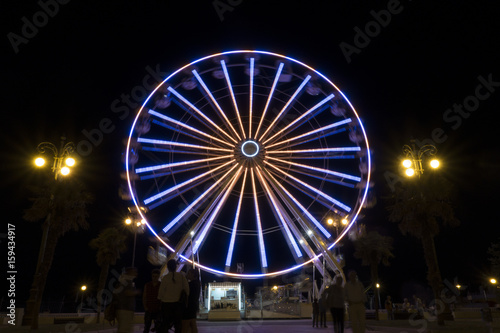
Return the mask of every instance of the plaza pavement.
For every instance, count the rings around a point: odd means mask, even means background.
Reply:
[[[281,319],[277,320],[252,320],[230,321],[217,321],[197,320],[199,333],[301,333],[305,332],[322,333],[333,333],[333,328],[331,322],[327,322],[328,328],[312,328],[312,323],[310,319],[300,319],[288,320]],[[427,322],[419,326],[411,326],[408,322],[403,320],[389,321],[381,321],[367,320],[367,328],[366,333],[472,333],[500,333],[500,321],[494,321],[492,328],[488,327],[486,323],[478,320],[472,320],[447,322],[445,326],[438,327],[436,322]],[[82,324],[70,323],[68,324],[46,324],[40,325],[38,330],[31,330],[29,326],[22,326],[0,325],[0,333],[116,333],[116,326],[110,326],[109,323],[101,324]],[[134,333],[142,333],[143,329],[143,324],[134,324]],[[353,333],[346,321],[347,327],[344,333]]]
[[[296,320],[253,320],[231,321],[211,321],[201,320],[197,321],[199,333],[301,333],[306,332],[329,333],[333,332],[333,328],[330,322],[327,328],[313,328],[311,319],[298,319]],[[40,325],[38,330],[32,330],[27,326],[15,327],[17,326],[3,325],[0,326],[0,332],[5,333],[116,333],[116,326],[111,326],[109,324],[76,324]],[[415,329],[404,328],[398,327],[373,327],[368,321],[366,333],[423,333]],[[143,324],[134,324],[134,333],[143,333]],[[347,321],[347,327],[344,332],[347,333],[353,333]]]

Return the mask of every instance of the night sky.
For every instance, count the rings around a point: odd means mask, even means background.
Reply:
[[[123,142],[130,128],[138,102],[133,98],[146,75],[163,77],[191,61],[218,52],[240,49],[266,50],[286,55],[307,63],[330,78],[348,97],[360,114],[372,148],[374,189],[378,205],[363,212],[366,228],[394,238],[394,258],[389,267],[380,267],[383,289],[397,300],[411,296],[413,285],[427,286],[425,264],[419,241],[409,236],[401,236],[396,224],[388,221],[383,197],[391,193],[388,179],[397,172],[403,145],[413,140],[435,144],[443,164],[441,171],[455,186],[455,214],[461,222],[460,227],[443,229],[435,241],[443,278],[467,286],[475,293],[489,274],[487,247],[499,237],[496,188],[500,183],[497,173],[500,166],[497,125],[500,102],[499,32],[498,9],[493,2],[419,1],[310,1],[306,2],[233,0],[193,1],[148,0],[142,1],[41,1],[3,1],[1,6],[2,42],[3,119],[1,169],[5,217],[1,233],[7,233],[7,222],[16,225],[17,302],[24,303],[33,277],[41,234],[39,225],[22,220],[23,211],[29,206],[29,186],[39,179],[31,162],[38,142],[49,141],[58,144],[61,134],[80,146],[81,158],[78,172],[96,198],[89,211],[90,230],[69,233],[60,240],[44,296],[59,301],[64,297],[74,299],[79,285],[86,283],[96,288],[99,269],[95,262],[95,253],[87,244],[106,226],[121,226],[129,204],[117,196],[121,182]],[[148,279],[151,267],[144,258],[151,234],[139,235],[136,262],[141,271],[138,286]],[[344,247],[348,268],[357,268],[365,285],[369,280],[369,270],[352,257],[352,243],[347,241]],[[109,119],[106,131],[89,143],[88,134],[102,126],[103,119]],[[130,249],[115,266],[117,270],[130,265],[132,239],[130,235]],[[220,279],[206,274],[205,282]],[[2,238],[2,253],[8,253]]]

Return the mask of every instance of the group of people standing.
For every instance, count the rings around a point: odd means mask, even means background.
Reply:
[[[196,319],[199,305],[200,285],[197,269],[189,269],[186,275],[176,271],[177,265],[176,260],[168,260],[167,265],[168,273],[160,280],[160,271],[156,269],[152,271],[152,280],[145,285],[143,295],[143,302],[145,311],[144,320],[144,333],[154,332],[163,333],[168,333],[172,327],[176,333],[198,333]],[[342,287],[342,279],[338,275],[331,286],[323,291],[321,296],[322,316],[318,318],[320,312],[317,300],[313,304],[313,327],[318,327],[318,320],[321,327],[326,327],[326,317],[324,313],[328,307],[332,315],[335,333],[344,333],[344,317],[346,303],[348,307],[349,318],[353,333],[365,333],[365,309],[366,297],[363,284],[359,280],[355,271],[349,271],[348,280]],[[137,271],[134,267],[126,270],[120,278],[114,297],[117,305],[118,333],[132,333],[135,304],[135,298],[139,293],[134,286],[133,281],[137,275]]]
[[[359,280],[355,271],[350,271],[348,275],[348,281],[342,287],[342,279],[339,275],[335,278],[331,286],[323,291],[318,309],[323,301],[323,306],[329,308],[332,315],[334,328],[335,333],[344,333],[344,321],[345,307],[347,302],[349,317],[353,333],[365,333],[365,309],[366,297],[363,284]],[[318,319],[317,315],[321,312],[316,312],[313,304],[313,327],[318,327]],[[319,323],[320,327],[326,327],[326,320],[320,314]]]
[[[152,280],[145,285],[142,297],[145,312],[144,317],[144,333],[154,332],[161,333],[167,333],[172,327],[176,333],[198,333],[196,319],[199,308],[200,283],[198,270],[192,268],[187,271],[186,275],[176,271],[177,261],[173,259],[167,262],[168,273],[160,279],[160,270],[156,269],[152,271]],[[121,285],[116,288],[114,296],[116,300],[118,326],[117,333],[132,333],[135,302],[135,298],[139,293],[135,288],[132,281],[137,275],[137,269],[127,269],[121,276],[125,277],[119,281]]]

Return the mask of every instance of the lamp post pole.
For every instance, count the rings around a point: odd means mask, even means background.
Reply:
[[[136,249],[137,233],[137,227],[134,231],[134,236],[133,251],[132,262],[131,267],[136,267],[134,266],[135,264],[135,253]]]
[[[194,270],[195,266],[195,260],[193,248],[193,242],[194,232],[192,231],[190,235],[191,254],[192,256],[192,267]]]
[[[134,236],[133,249],[132,258],[132,262],[131,267],[135,267],[135,255],[136,249],[137,235],[138,231],[143,231],[144,226],[145,222],[143,219],[139,220],[135,220],[131,217],[130,217],[125,220],[125,224],[132,227],[133,228]]]
[[[86,285],[82,285],[80,289],[81,289],[81,299],[80,306],[78,310],[78,314],[80,314],[82,312],[83,308],[83,304],[85,289],[86,291],[87,287]]]

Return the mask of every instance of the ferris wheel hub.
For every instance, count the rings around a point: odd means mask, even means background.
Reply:
[[[247,157],[255,157],[259,152],[259,148],[260,150],[258,143],[252,140],[248,140],[242,143],[241,150],[242,154]]]

